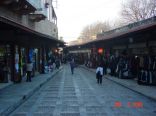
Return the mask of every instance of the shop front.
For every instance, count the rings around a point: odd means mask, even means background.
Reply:
[[[11,50],[10,45],[1,44],[0,47],[0,83],[6,83],[10,81],[11,81],[11,77],[10,79],[11,75]]]
[[[5,17],[0,17],[0,37],[1,35],[0,42],[0,82],[5,83],[3,82],[8,82],[11,80],[12,82],[19,83],[26,78],[26,65],[28,61],[29,58],[32,63],[33,63],[33,71],[32,76],[35,76],[36,72],[44,72],[45,67],[44,67],[47,62],[46,48],[57,48],[58,42],[60,46],[64,44],[65,43],[52,37],[38,32],[31,29],[22,25],[4,18]]]

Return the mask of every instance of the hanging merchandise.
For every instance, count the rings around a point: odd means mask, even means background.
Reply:
[[[15,55],[15,67],[17,74],[19,71],[19,54],[17,52]]]
[[[0,82],[3,82],[4,80],[4,73],[3,72],[4,64],[5,56],[4,58],[5,50],[3,46],[0,46]]]
[[[148,56],[147,58],[147,56],[143,58],[143,62],[144,64],[142,70],[140,70],[138,77],[138,82],[137,80],[138,84],[155,85],[156,85],[156,73],[155,66],[156,58],[154,57],[152,58]]]
[[[26,76],[26,57],[25,48],[21,48],[21,56],[20,60],[21,68],[21,74],[23,77]]]
[[[33,49],[30,49],[29,52],[29,59],[32,63],[33,61],[33,51],[34,53]]]
[[[32,61],[33,66],[33,70],[31,74],[32,74],[32,77],[36,76],[35,75],[35,50],[34,49],[30,49],[29,52],[29,59],[31,63]]]
[[[4,62],[5,51],[4,46],[0,46],[0,62]]]
[[[129,66],[130,61],[126,58],[125,57],[121,57],[117,64],[115,63],[116,61],[111,65],[115,64],[114,65],[116,64],[115,68],[116,67],[115,69],[114,67],[114,71],[118,76],[119,78],[130,79],[134,78],[133,77],[130,69],[130,64]],[[116,59],[117,61],[117,58]]]

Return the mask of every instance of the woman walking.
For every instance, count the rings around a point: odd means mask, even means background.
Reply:
[[[99,62],[97,69],[96,70],[96,74],[97,82],[98,84],[102,84],[102,80],[103,72],[103,68],[101,64]]]
[[[27,72],[27,80],[25,81],[30,82],[31,82],[31,74],[33,69],[33,65],[31,61],[29,60],[26,66]]]

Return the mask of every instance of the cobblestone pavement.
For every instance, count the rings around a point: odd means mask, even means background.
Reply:
[[[103,78],[103,84],[99,86],[96,82],[95,74],[91,72],[81,68],[76,68],[74,75],[71,74],[69,66],[65,65],[62,71],[59,73],[38,91],[34,93],[34,95],[13,112],[12,112],[11,116],[156,116],[156,102],[153,101],[132,91],[109,80]]]

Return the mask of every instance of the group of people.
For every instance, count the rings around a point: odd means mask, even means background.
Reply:
[[[119,55],[121,56],[116,57],[113,55],[107,58],[104,58],[98,62],[102,61],[100,62],[102,63],[97,63],[96,68],[97,66],[96,73],[97,83],[102,84],[102,76],[105,74],[109,74],[112,76],[114,76],[120,78],[128,79],[132,79],[136,78],[138,83],[139,84],[156,85],[156,56],[152,55],[145,55],[135,56],[137,55],[130,56],[123,54]]]
[[[104,70],[103,71],[103,67],[102,63],[99,63],[97,68],[96,71],[96,76],[97,82],[98,84],[102,84],[102,78],[104,74],[103,72]],[[70,62],[71,73],[73,76],[74,72],[74,69],[76,65],[73,57],[72,59],[71,57]]]
[[[45,68],[44,73],[52,72],[54,69],[59,69],[60,65],[61,65],[61,61],[60,58],[57,57],[55,58],[50,59],[46,65],[45,64],[44,70]]]

